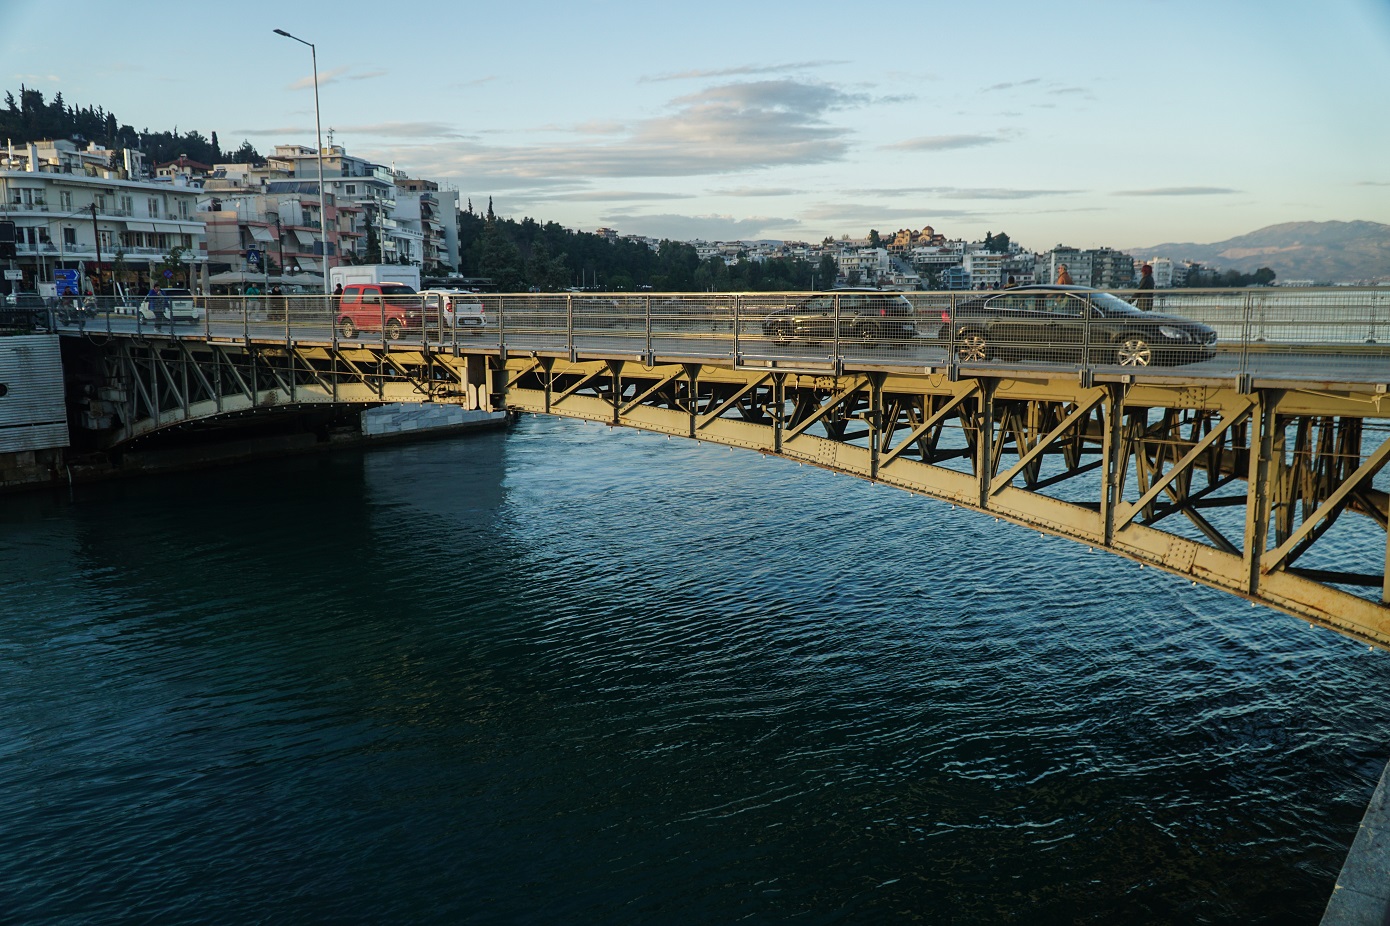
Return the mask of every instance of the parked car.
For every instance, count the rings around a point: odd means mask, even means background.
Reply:
[[[423,321],[422,298],[411,285],[397,282],[379,282],[375,283],[354,283],[346,285],[339,300],[336,325],[340,337],[351,340],[364,331],[383,332],[389,340],[398,340],[407,329],[421,330]]]
[[[994,360],[1025,360],[1065,363],[1080,363],[1084,349],[1089,347],[1088,363],[1127,366],[1176,365],[1209,359],[1215,355],[1216,330],[1207,325],[1177,316],[1144,311],[1111,294],[1082,286],[1040,285],[993,292],[957,303],[953,313],[943,310],[937,337],[952,344],[958,362],[976,363]]]
[[[173,322],[184,321],[195,323],[201,321],[204,316],[204,308],[198,305],[191,292],[183,288],[170,288],[161,290],[167,300],[164,312],[165,318]],[[141,318],[147,322],[156,320],[156,314],[150,304],[150,297],[146,295],[139,304],[137,310]]]
[[[912,305],[904,295],[872,291],[846,290],[833,293],[817,294],[770,313],[762,320],[762,329],[765,336],[775,341],[786,343],[799,338],[829,340],[835,337],[836,303],[838,299],[839,337],[843,340],[857,341],[869,348],[886,342],[906,343],[917,335]]]
[[[5,297],[0,303],[0,327],[32,327],[47,324],[47,303],[43,296],[31,292],[14,292]]]
[[[426,324],[462,330],[480,330],[486,325],[486,317],[483,304],[476,294],[461,290],[425,290],[420,292]]]

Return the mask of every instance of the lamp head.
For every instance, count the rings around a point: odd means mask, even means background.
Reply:
[[[286,37],[292,37],[290,34],[283,30],[278,28],[273,30],[275,34],[277,34]]]

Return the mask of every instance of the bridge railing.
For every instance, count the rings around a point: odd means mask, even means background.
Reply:
[[[274,341],[368,346],[526,350],[673,359],[688,357],[774,365],[855,363],[1061,369],[1170,368],[1218,373],[1276,372],[1297,378],[1324,379],[1336,376],[1379,382],[1390,380],[1390,288],[1328,288],[1123,291],[1101,294],[1032,291],[760,293],[725,294],[645,293],[482,294],[470,298],[485,310],[481,327],[454,327],[451,314],[416,297],[392,297],[365,310],[326,296],[255,294],[173,300],[172,321],[155,317],[145,300],[100,298],[86,311],[72,302],[50,308],[50,326],[62,331],[258,342]]]

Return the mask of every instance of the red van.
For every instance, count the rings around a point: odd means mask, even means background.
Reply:
[[[355,339],[362,331],[383,332],[389,340],[398,340],[408,328],[418,332],[422,327],[422,300],[413,287],[405,283],[382,282],[378,283],[355,283],[346,285],[339,300],[336,325],[339,336],[345,339]]]

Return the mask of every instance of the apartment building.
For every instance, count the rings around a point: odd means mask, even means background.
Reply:
[[[3,264],[20,278],[0,280],[0,290],[54,293],[75,278],[78,290],[105,294],[144,289],[157,274],[162,281],[194,287],[205,273],[207,260],[205,229],[197,213],[198,188],[185,176],[175,175],[156,180],[148,178],[141,153],[131,150],[109,150],[64,140],[54,140],[7,147],[0,156],[0,221],[14,223],[16,255]],[[177,247],[180,253],[180,266],[166,279],[160,266]]]

